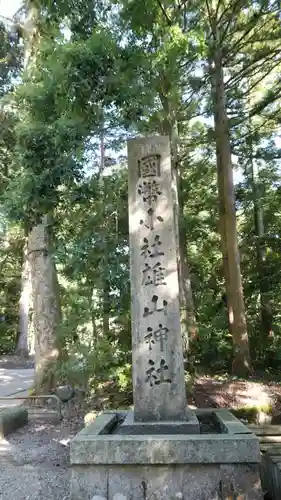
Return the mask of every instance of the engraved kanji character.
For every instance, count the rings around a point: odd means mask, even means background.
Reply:
[[[152,268],[149,264],[145,263],[145,267],[143,271],[142,285],[148,285],[152,284],[156,286],[161,285],[166,285],[166,283],[164,280],[165,276],[163,271],[167,270],[163,267],[162,267],[160,262],[157,262]]]
[[[142,285],[148,285],[153,284],[152,271],[151,265],[150,267],[149,264],[145,263],[145,267],[143,271],[142,270],[143,276],[142,281]]]
[[[165,372],[169,370],[168,366],[165,361],[164,359],[161,359],[159,368],[156,371],[156,372],[158,376],[158,380],[155,381],[155,384],[158,385],[161,383],[166,382],[170,383],[173,381],[169,378],[165,378]]]
[[[169,329],[167,327],[163,327],[163,326],[160,322],[159,327],[159,329],[158,329],[153,332],[155,340],[160,342],[160,349],[162,353],[164,350],[164,341],[167,340],[168,336]]]
[[[155,342],[153,334],[153,329],[150,327],[147,328],[147,333],[144,337],[146,343],[149,344],[149,350],[152,350],[152,344],[155,344]]]
[[[151,367],[146,370],[146,377],[145,381],[149,383],[152,388],[157,378],[155,367],[154,365],[155,365],[154,361],[150,359],[148,362],[150,366]]]
[[[157,201],[158,196],[162,194],[160,183],[155,180],[146,180],[148,181],[144,181],[140,184],[139,185],[138,190],[138,194],[142,196],[143,200],[144,203],[148,203],[150,207],[151,206],[153,202]]]
[[[146,371],[146,377],[145,381],[149,383],[152,388],[154,385],[158,385],[165,382],[170,383],[172,382],[170,378],[166,378],[166,373],[169,369],[167,363],[166,365],[166,361],[162,358],[158,369],[155,368],[155,363],[154,361],[150,359],[148,363],[149,363],[150,367]]]
[[[145,257],[145,258],[150,257],[152,258],[158,256],[163,256],[164,252],[159,251],[158,247],[163,244],[162,243],[158,234],[154,238],[154,243],[150,245],[149,245],[147,237],[143,239],[144,243],[145,244],[141,247],[142,253],[141,251],[141,255]],[[152,250],[149,249],[149,246],[151,246]]]
[[[161,308],[157,308],[157,306],[158,296],[154,295],[153,296],[151,300],[152,304],[152,308],[150,310],[149,307],[144,307],[143,317],[146,317],[153,314],[155,312],[159,312],[164,311],[164,315],[167,315],[167,301],[165,300],[163,300],[163,307]]]
[[[160,155],[154,154],[150,155],[148,155],[142,158],[138,162],[138,171],[139,177],[143,177],[144,178],[160,176]]]
[[[165,276],[163,271],[167,270],[163,267],[162,267],[160,262],[157,262],[153,267],[153,284],[157,286],[160,285],[166,285],[166,283],[164,280]]]
[[[144,225],[146,227],[151,230],[154,230],[154,218],[155,220],[154,213],[155,213],[153,209],[151,208],[147,211],[148,217],[148,221],[140,220],[140,225]],[[163,218],[161,216],[157,216],[156,219],[161,222],[163,222]]]

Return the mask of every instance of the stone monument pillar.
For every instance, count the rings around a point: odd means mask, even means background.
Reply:
[[[81,431],[72,441],[70,447],[70,458],[72,470],[70,500],[186,500],[244,498],[248,500],[262,500],[263,496],[259,475],[260,450],[258,438],[228,411],[214,408],[192,412],[187,409],[183,365],[183,352],[180,322],[178,282],[171,168],[169,141],[167,137],[151,137],[128,141],[129,176],[129,215],[132,301],[132,337],[134,401],[134,412],[119,409],[105,411]]]
[[[140,429],[139,423],[163,423],[172,422],[185,423],[185,432],[199,432],[197,419],[191,412],[187,413],[187,405],[184,375],[183,346],[180,321],[179,292],[176,240],[173,203],[173,187],[169,138],[164,136],[153,137],[128,140],[129,210],[132,330],[132,352],[134,399],[134,415],[128,416],[123,426],[124,433],[134,422],[136,430]],[[162,433],[165,425],[160,425]]]

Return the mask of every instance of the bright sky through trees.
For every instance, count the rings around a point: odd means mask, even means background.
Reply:
[[[0,0],[0,14],[6,17],[7,17],[11,18],[16,12],[20,7],[22,5],[22,1],[20,0]]]

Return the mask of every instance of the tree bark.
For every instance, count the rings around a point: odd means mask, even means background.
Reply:
[[[211,70],[213,97],[216,146],[218,186],[220,228],[225,280],[227,301],[229,328],[232,336],[234,348],[234,357],[232,367],[234,373],[243,376],[249,373],[251,369],[249,346],[245,313],[244,301],[240,268],[240,260],[238,246],[235,205],[233,174],[231,158],[231,150],[224,84],[224,79],[222,61],[222,55],[218,44],[214,53]]]
[[[187,256],[186,241],[186,232],[183,223],[184,214],[183,211],[183,205],[180,186],[180,177],[177,168],[173,168],[173,172],[175,177],[175,181],[177,188],[176,192],[175,215],[175,221],[177,238],[178,258],[179,290],[181,317],[182,333],[183,331],[184,349],[186,359],[190,353],[190,342],[196,338],[197,334],[197,330],[193,297],[190,272]]]
[[[110,286],[108,278],[109,268],[108,256],[109,248],[108,250],[106,219],[107,221],[107,215],[105,211],[105,200],[104,202],[103,240],[103,263],[102,276],[103,280],[102,301],[102,316],[103,334],[105,338],[109,338],[110,334]],[[99,170],[101,191],[105,195],[104,168],[105,170],[105,150],[104,135],[104,131],[102,128],[100,139],[100,172]]]
[[[16,354],[23,357],[28,357],[30,353],[29,350],[28,340],[29,326],[29,309],[31,289],[30,274],[29,261],[27,253],[27,246],[25,245],[23,252],[23,260],[21,278],[21,293],[19,303],[19,334],[17,346],[16,350]]]
[[[52,257],[49,232],[49,216],[44,216],[41,224],[36,225],[30,232],[28,238],[28,255],[30,266],[33,300],[33,321],[35,333],[35,389],[36,393],[49,393],[54,384],[54,367],[59,357],[60,351],[57,339],[57,330],[60,320],[60,308],[58,290],[58,284],[56,270]]]
[[[194,339],[197,335],[197,330],[193,297],[191,282],[190,272],[187,255],[186,242],[186,232],[183,224],[184,214],[183,200],[181,190],[181,173],[179,165],[178,156],[179,141],[178,126],[177,120],[174,118],[175,112],[164,92],[160,92],[159,95],[165,114],[165,118],[160,129],[160,133],[167,134],[170,138],[171,144],[172,168],[174,211],[174,218],[176,239],[177,255],[178,276],[179,280],[179,295],[181,319],[181,324],[185,361],[189,356],[190,352],[190,340]]]
[[[272,306],[268,297],[268,286],[264,268],[266,256],[266,251],[264,238],[265,238],[264,220],[263,211],[261,204],[261,196],[259,182],[257,177],[255,161],[253,155],[252,126],[251,119],[249,116],[249,172],[246,173],[249,175],[252,193],[253,207],[255,233],[256,235],[256,250],[257,268],[259,284],[260,298],[260,320],[261,340],[265,344],[272,330],[273,320]]]

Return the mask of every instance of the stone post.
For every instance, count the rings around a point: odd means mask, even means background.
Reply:
[[[164,136],[128,140],[129,198],[130,263],[131,271],[132,325],[132,345],[134,404],[134,421],[139,422],[182,421],[187,419],[187,406],[184,375],[183,350],[180,320],[178,270],[177,272],[176,236],[174,220],[171,163],[169,138]]]

